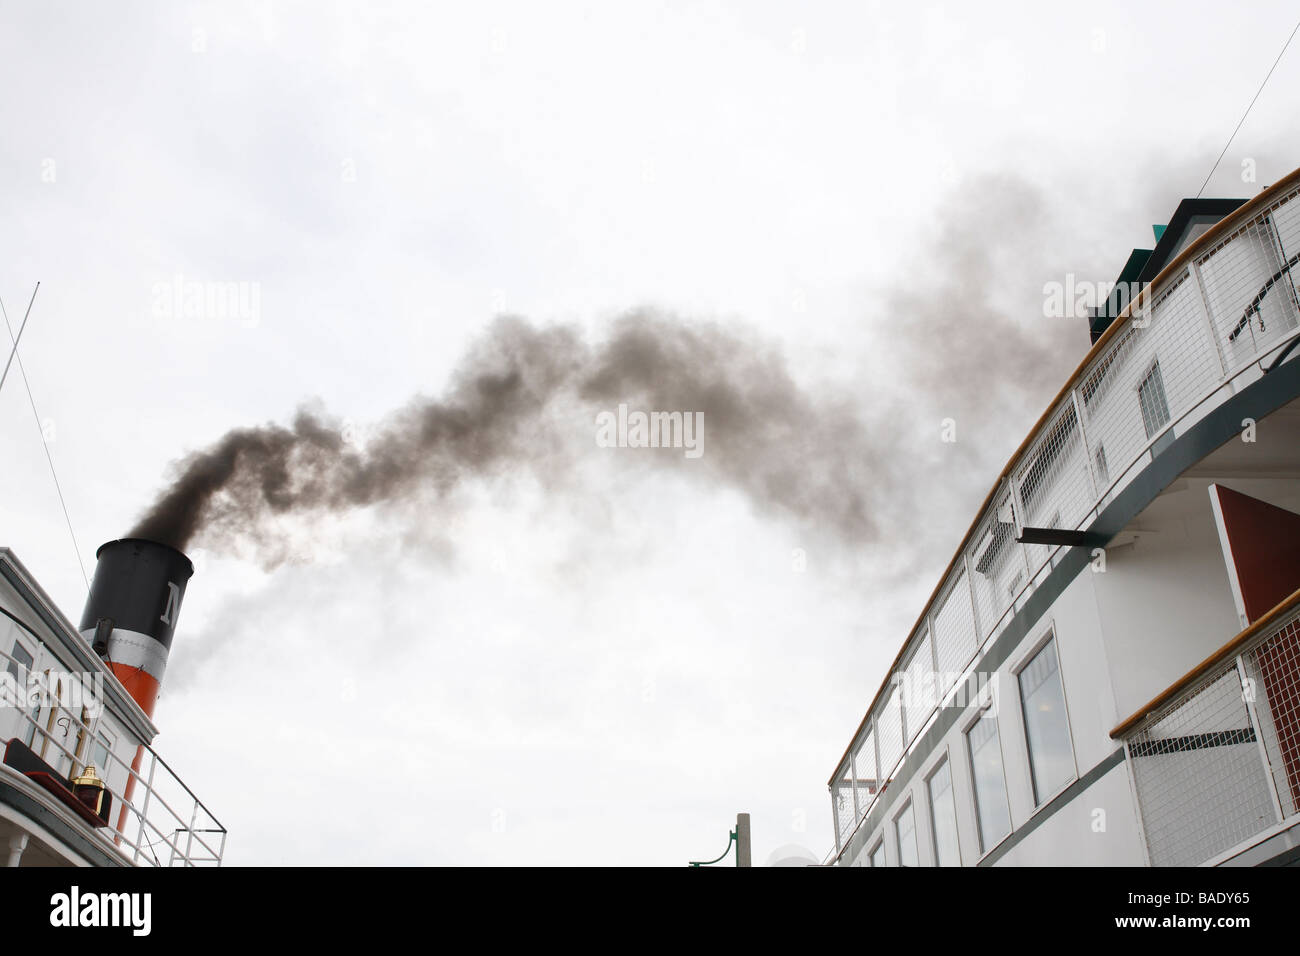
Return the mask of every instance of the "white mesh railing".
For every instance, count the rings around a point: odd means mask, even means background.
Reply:
[[[902,709],[897,685],[891,687],[872,716],[878,737],[878,749],[880,773],[883,787],[892,777],[892,772],[903,757],[904,749],[902,718]]]
[[[935,669],[928,632],[923,631],[918,640],[913,643],[908,662],[905,667],[901,687],[905,737],[909,745],[915,740],[922,729],[928,716],[934,709],[933,693],[934,695],[933,678]]]
[[[1251,689],[1280,811],[1288,817],[1300,811],[1300,624],[1294,616],[1289,623],[1277,629],[1272,636],[1243,657],[1243,666],[1247,676],[1247,687]]]
[[[1150,862],[1154,865],[1190,866],[1206,863],[1296,814],[1300,777],[1300,602],[1230,657],[1216,665],[1122,735],[1132,772]]]
[[[1182,430],[1212,408],[1215,394],[1300,335],[1300,306],[1291,267],[1300,274],[1300,187],[1292,185],[1249,214],[1241,214],[1229,230],[1142,294],[1115,323],[1116,329],[1051,410],[1023,453],[1010,465],[1004,488],[992,498],[937,598],[923,616],[932,627],[919,631],[907,648],[905,660],[917,660],[915,643],[931,639],[939,676],[963,671],[1007,622],[1021,598],[1035,586],[1063,546],[1017,542],[1023,527],[1085,530],[1108,501]],[[928,714],[907,713],[906,742],[896,686],[882,693],[868,720],[876,732],[879,778],[887,783]],[[870,808],[857,805],[855,815],[860,820]],[[845,778],[853,776],[846,759]]]
[[[879,788],[879,782],[877,778],[877,762],[874,731],[868,726],[854,751],[852,765],[858,821],[865,814]]]
[[[844,846],[858,821],[855,810],[854,795],[854,788],[851,770],[846,766],[832,789],[834,819],[839,845]]]
[[[935,636],[935,646],[938,669],[941,674],[950,674],[962,671],[975,655],[978,643],[973,606],[964,568],[959,566],[947,586],[942,592],[932,619]],[[945,680],[944,692],[952,682]]]
[[[1073,402],[1061,404],[1048,419],[1038,437],[1013,473],[1013,482],[1022,508],[1023,526],[1074,529],[1083,521],[1095,499],[1089,468],[1089,461]],[[1049,560],[1054,549],[1048,545],[1034,544],[1026,546],[1029,568],[1034,574]]]
[[[1016,596],[1026,582],[1028,569],[1025,546],[1016,540],[1017,534],[1015,511],[1010,492],[1006,490],[986,516],[967,549],[966,556],[974,598],[976,631],[984,642],[996,636],[1007,621]],[[940,655],[940,670],[947,672],[960,670],[974,654],[974,644],[951,648],[949,653]],[[951,679],[945,678],[945,691],[951,684]]]
[[[1224,360],[1230,372],[1249,364],[1259,354],[1277,345],[1297,328],[1295,292],[1289,268],[1300,249],[1300,239],[1295,237],[1295,203],[1289,202],[1255,216],[1196,260],[1204,284],[1207,308],[1224,351]],[[1288,234],[1284,237],[1275,221],[1280,214]]]

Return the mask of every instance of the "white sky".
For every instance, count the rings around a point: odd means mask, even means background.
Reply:
[[[848,394],[865,409],[916,407],[915,431],[936,436],[941,396],[906,391],[917,352],[901,352],[888,296],[934,285],[932,246],[980,176],[1008,176],[1045,196],[1045,249],[991,220],[986,239],[1001,270],[984,289],[1028,335],[1042,324],[1040,287],[1072,270],[1105,281],[1203,179],[1295,23],[1294,4],[1089,4],[1067,12],[1033,4],[409,4],[0,4],[0,172],[4,185],[0,294],[16,327],[35,281],[43,283],[21,348],[88,572],[98,543],[123,535],[162,484],[170,462],[236,426],[284,420],[309,399],[363,428],[419,393],[438,394],[465,348],[499,311],[593,327],[638,304],[753,326],[778,344],[810,392]],[[456,520],[414,529],[365,513],[319,527],[299,562],[268,575],[236,559],[199,552],[158,713],[159,748],[230,829],[229,863],[681,863],[718,854],[738,810],[753,813],[756,861],[789,842],[823,854],[833,843],[825,782],[984,493],[1054,388],[1000,417],[969,422],[979,468],[901,453],[892,463],[932,500],[911,537],[848,556],[805,529],[756,513],[735,493],[584,461],[588,493],[552,497],[526,476],[506,486],[471,486]],[[17,369],[0,395],[0,532],[75,621],[85,589]],[[1205,195],[1247,196],[1300,165],[1300,51],[1290,50],[1228,152]],[[153,288],[174,278],[257,283],[259,321],[155,316]],[[1061,368],[1072,368],[1087,346],[1081,320]],[[792,570],[792,549],[808,552],[807,571]]]

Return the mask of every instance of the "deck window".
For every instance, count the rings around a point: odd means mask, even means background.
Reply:
[[[945,758],[927,782],[938,866],[960,866],[955,804],[949,761]]]
[[[919,858],[913,805],[910,801],[903,811],[895,819],[895,826],[899,850],[899,865],[905,867],[919,867]]]
[[[34,657],[19,641],[15,641],[9,660],[6,662],[8,671],[20,685],[26,680],[34,665]]]
[[[870,854],[870,866],[874,868],[882,868],[886,866],[884,842],[883,838],[876,843]]]
[[[1055,643],[1053,638],[1029,662],[1019,674],[1019,681],[1035,801],[1036,806],[1060,789],[1076,772]]]
[[[96,767],[101,778],[106,778],[108,771],[109,757],[114,745],[114,737],[106,731],[101,730],[96,737],[91,752],[91,764]]]
[[[997,720],[993,711],[989,710],[968,729],[966,736],[972,769],[975,806],[982,853],[986,852],[1010,833],[1010,821]]]
[[[1157,360],[1153,365],[1139,386],[1138,392],[1140,405],[1147,438],[1151,438],[1170,420],[1170,416],[1160,367]]]

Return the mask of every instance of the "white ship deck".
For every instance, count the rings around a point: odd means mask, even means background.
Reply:
[[[1224,862],[1297,823],[1296,743],[1288,738],[1293,697],[1258,679],[1258,669],[1281,654],[1293,677],[1300,669],[1292,654],[1300,608],[1298,594],[1244,631],[1232,611],[1205,490],[1212,481],[1242,481],[1263,498],[1293,508],[1300,499],[1300,306],[1290,270],[1300,253],[1300,169],[1224,218],[1181,250],[1100,338],[999,476],[870,705],[830,781],[837,843],[827,861],[857,865],[1009,862],[1199,864]],[[1025,713],[1025,673],[1057,664],[1070,751],[1062,783],[1040,792]],[[1006,802],[1006,834],[980,817],[970,731],[981,704],[962,694],[987,680],[1004,697],[997,744]],[[1231,742],[1181,751],[1170,740],[1238,730]],[[1265,436],[1251,446],[1237,440],[1249,418]],[[1105,839],[1061,836],[1088,828],[1091,810]],[[1181,534],[1180,544],[1154,573],[1154,556]],[[1087,575],[1101,548],[1103,575]],[[1158,544],[1129,546],[1162,531]],[[928,683],[934,694],[908,693]]]

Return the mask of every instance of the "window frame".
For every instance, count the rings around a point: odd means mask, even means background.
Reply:
[[[899,829],[899,821],[910,812],[912,821],[912,842],[915,850],[916,868],[922,867],[918,829],[918,817],[915,806],[916,802],[914,795],[909,793],[897,813],[891,816],[899,868],[907,868],[903,861],[901,833]]]
[[[36,656],[22,641],[19,637],[15,636],[12,647],[6,660],[6,670],[14,676],[16,680],[21,677],[13,671],[17,666],[23,666],[29,676],[35,669]],[[19,651],[28,658],[29,662],[24,665],[20,664],[16,659]]]
[[[885,841],[883,831],[871,846],[867,853],[868,865],[871,868],[888,868],[888,863],[887,854],[885,848]],[[881,854],[882,862],[880,867],[876,867],[875,860],[875,855],[878,851]]]
[[[1015,684],[1025,757],[1030,785],[1030,795],[1033,806],[1032,816],[1051,803],[1079,779],[1078,762],[1068,700],[1065,687],[1064,674],[1056,625],[1052,619],[1011,671]],[[1029,726],[1021,677],[1023,672],[1049,644],[1055,643],[1057,675],[1060,688],[1070,752],[1071,774],[1061,785],[1040,800],[1029,739]]]
[[[949,782],[948,786],[951,802],[951,815],[957,858],[955,866],[959,867],[963,866],[961,849],[960,828],[958,823],[957,810],[956,781],[949,747],[945,745],[938,750],[939,758],[932,765],[923,778],[924,787],[926,795],[935,867],[943,867],[940,857],[938,836],[939,830],[936,821],[932,786],[933,778],[946,766],[948,770]]]
[[[12,702],[13,709],[18,716],[14,736],[23,736],[27,725],[24,715],[28,713],[28,709],[25,705],[27,681],[36,668],[36,656],[19,637],[15,635],[9,655],[4,661],[4,672],[13,676],[14,684],[15,698]],[[26,664],[18,660],[19,653],[28,660]],[[16,673],[20,667],[26,672],[22,675]],[[18,629],[14,627],[14,633],[18,634]]]
[[[113,758],[118,735],[113,731],[105,727],[102,719],[96,726],[90,737],[89,747],[83,756],[85,764],[93,765],[101,779],[107,782],[109,777],[110,770],[108,765]],[[94,752],[102,744],[106,754],[106,758],[102,766],[94,759],[98,755]]]
[[[1143,420],[1144,430],[1148,443],[1154,440],[1172,422],[1172,415],[1168,400],[1168,395],[1163,379],[1163,372],[1160,368],[1159,361],[1159,356],[1154,356],[1134,386],[1137,397],[1139,412]],[[1147,407],[1143,400],[1143,387],[1152,380],[1153,376],[1158,376],[1164,419],[1153,430],[1148,427],[1148,414]]]
[[[975,814],[975,831],[978,853],[977,862],[981,861],[1017,831],[1011,812],[1010,792],[1006,771],[1006,754],[1000,722],[996,712],[990,717],[983,716],[995,703],[991,700],[984,704],[975,706],[973,714],[961,726],[971,797],[971,804]],[[975,759],[969,737],[971,732],[982,719],[990,719],[995,722],[1002,787],[1007,810],[1008,829],[1004,835],[990,845],[986,846],[981,822],[982,816],[977,785]]]

